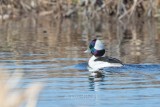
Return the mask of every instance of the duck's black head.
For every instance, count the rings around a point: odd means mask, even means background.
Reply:
[[[101,57],[102,56],[105,54],[105,50],[104,45],[101,41],[97,39],[94,39],[90,42],[89,47],[89,48],[91,52],[91,54],[97,57]]]

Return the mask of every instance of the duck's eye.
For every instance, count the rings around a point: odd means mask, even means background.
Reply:
[[[91,41],[91,42],[89,46],[90,49],[94,48],[96,40],[95,40]]]
[[[94,46],[90,44],[89,47],[91,50]]]

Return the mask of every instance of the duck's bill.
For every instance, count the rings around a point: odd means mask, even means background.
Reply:
[[[86,49],[88,50],[84,51],[84,53],[90,53],[90,49]]]

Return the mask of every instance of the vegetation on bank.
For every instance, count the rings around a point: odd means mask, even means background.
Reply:
[[[158,12],[158,9],[160,5],[160,0],[1,0],[0,3],[0,19],[14,18],[17,17],[21,16],[28,15],[31,13],[37,13],[37,15],[42,15],[53,14],[54,18],[63,18],[77,16],[84,16],[87,18],[93,18],[101,16],[102,14],[106,16],[115,16],[120,19],[127,17],[135,16],[135,15],[139,17],[144,16],[157,16]]]

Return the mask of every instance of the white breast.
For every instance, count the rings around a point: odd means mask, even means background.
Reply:
[[[96,57],[94,56],[92,56],[89,61],[88,63],[89,67],[95,70],[98,70],[105,67],[121,67],[122,65],[123,64],[117,63],[111,63],[100,61],[95,61]]]

